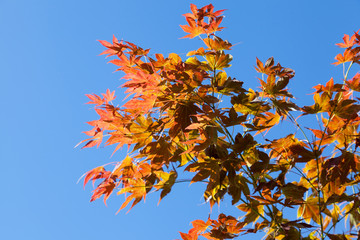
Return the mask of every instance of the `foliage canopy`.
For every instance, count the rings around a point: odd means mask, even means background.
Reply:
[[[298,107],[287,87],[296,74],[292,69],[284,67],[271,58],[265,61],[256,59],[256,70],[259,74],[260,87],[258,91],[244,88],[244,83],[226,74],[233,57],[229,54],[232,44],[216,35],[221,28],[223,10],[215,11],[212,4],[199,8],[191,3],[191,13],[184,14],[187,24],[180,27],[188,34],[183,38],[200,38],[204,46],[188,53],[185,61],[175,52],[165,57],[161,54],[150,55],[148,50],[126,41],[120,41],[114,37],[112,42],[99,41],[106,49],[102,54],[116,57],[109,61],[125,74],[126,81],[122,86],[130,99],[121,107],[114,106],[115,94],[109,90],[101,95],[92,94],[88,95],[100,119],[89,122],[93,129],[84,133],[91,137],[83,141],[83,148],[98,146],[105,140],[105,145],[115,145],[115,152],[127,144],[131,152],[110,171],[101,165],[85,174],[84,185],[91,181],[99,183],[93,192],[91,202],[103,196],[105,204],[111,193],[124,194],[126,198],[119,211],[131,204],[130,209],[144,199],[151,190],[161,191],[160,200],[169,193],[183,171],[194,174],[190,183],[202,182],[206,184],[204,198],[211,208],[222,200],[225,195],[229,195],[234,206],[240,210],[237,217],[220,214],[217,219],[196,220],[192,222],[193,228],[186,233],[179,232],[183,240],[208,239],[231,239],[243,234],[265,232],[265,239],[329,239],[333,240],[360,238],[360,232],[356,232],[360,225],[360,156],[357,149],[360,144],[359,125],[360,100],[356,95],[360,90],[360,72],[350,78],[349,69],[360,63],[360,38],[359,31],[350,36],[345,35],[342,43],[336,44],[345,51],[335,57],[335,65],[343,64],[344,70],[343,79],[337,84],[332,78],[324,85],[317,85],[313,94],[314,105]],[[277,133],[278,138],[272,138],[265,134],[282,125],[283,119],[291,122],[297,131]],[[283,213],[291,208],[297,209],[297,215],[290,219],[285,218]],[[315,124],[305,126],[299,122],[306,115],[310,115]],[[339,222],[347,222],[347,229],[339,228]]]

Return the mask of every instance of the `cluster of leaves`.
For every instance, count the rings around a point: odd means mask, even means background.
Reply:
[[[106,49],[102,54],[117,57],[111,61],[125,74],[126,83],[122,85],[130,100],[121,107],[113,106],[114,92],[109,91],[101,96],[94,94],[88,96],[101,119],[89,122],[93,129],[85,133],[91,137],[83,141],[86,147],[98,146],[104,141],[104,145],[116,145],[115,151],[128,144],[130,154],[110,171],[101,166],[86,173],[84,183],[100,181],[93,193],[91,201],[104,196],[104,203],[114,191],[127,197],[120,210],[131,204],[130,209],[144,199],[152,189],[160,191],[160,201],[169,193],[181,174],[179,169],[192,173],[191,183],[202,182],[206,184],[204,199],[212,207],[228,195],[239,212],[237,217],[220,214],[218,219],[196,220],[192,222],[193,228],[187,233],[180,233],[183,240],[195,240],[201,236],[207,239],[231,239],[243,234],[255,233],[261,231],[266,233],[265,239],[350,239],[358,236],[356,230],[360,225],[360,156],[356,150],[360,143],[360,136],[358,132],[360,103],[354,94],[360,91],[360,73],[349,79],[348,74],[352,65],[360,63],[360,36],[357,31],[352,37],[345,35],[344,42],[337,45],[345,49],[344,54],[337,55],[335,65],[342,64],[344,68],[344,80],[335,84],[333,78],[324,85],[314,86],[314,105],[300,107],[293,101],[294,97],[286,87],[296,74],[293,70],[282,66],[271,57],[264,63],[257,58],[256,69],[261,74],[259,91],[243,88],[243,82],[227,75],[225,69],[230,67],[232,57],[228,52],[233,45],[214,34],[221,30],[222,10],[216,12],[211,4],[200,9],[191,4],[192,13],[184,14],[189,25],[181,26],[189,38],[200,37],[205,46],[187,53],[186,61],[174,52],[165,57],[161,54],[149,55],[149,51],[127,41],[120,41],[114,37],[112,42],[99,41]],[[285,119],[294,125],[294,132],[276,139],[265,138],[265,134],[280,124]],[[305,115],[311,115],[318,122],[319,128],[301,126],[299,120]],[[340,221],[348,223],[349,228],[344,233],[336,233]],[[290,219],[286,218],[286,210],[297,207],[298,215]]]

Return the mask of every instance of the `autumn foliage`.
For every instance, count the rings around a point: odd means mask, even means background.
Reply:
[[[221,202],[225,195],[230,196],[231,202],[239,211],[236,216],[219,215],[217,219],[194,220],[189,231],[179,233],[183,240],[208,239],[231,239],[242,235],[263,232],[266,239],[360,239],[360,188],[360,156],[357,150],[360,145],[360,135],[358,131],[360,104],[356,94],[360,91],[360,73],[349,77],[349,70],[360,63],[360,36],[357,31],[351,36],[345,35],[342,43],[336,44],[345,51],[336,56],[334,64],[344,66],[344,77],[338,81],[331,79],[324,85],[315,85],[313,95],[313,106],[298,106],[287,87],[295,75],[294,70],[284,67],[272,58],[264,61],[256,59],[255,68],[259,75],[260,88],[256,91],[244,87],[245,83],[227,74],[225,70],[231,66],[232,56],[228,53],[233,45],[214,34],[222,29],[223,10],[215,11],[211,4],[201,8],[191,4],[191,13],[184,14],[187,24],[180,27],[188,34],[183,38],[200,38],[204,46],[188,53],[184,59],[174,52],[166,56],[159,54],[149,54],[150,50],[113,37],[112,42],[99,41],[106,49],[102,54],[113,58],[110,62],[117,66],[117,71],[123,72],[126,81],[122,86],[126,91],[128,101],[121,107],[114,105],[115,95],[110,90],[100,95],[87,95],[100,118],[88,123],[94,128],[86,133],[90,137],[83,141],[84,148],[105,145],[114,145],[115,152],[126,145],[130,153],[113,168],[101,166],[87,172],[84,178],[84,185],[91,181],[97,184],[90,201],[103,197],[105,203],[113,192],[127,196],[120,209],[131,208],[146,198],[151,190],[160,191],[160,200],[167,196],[183,171],[193,173],[190,183],[205,182],[204,200],[210,207]],[[284,121],[292,123],[294,127],[271,135],[271,130],[278,129]],[[305,125],[300,121],[303,117],[314,119],[313,124]],[[285,214],[288,209],[298,210],[290,219]]]

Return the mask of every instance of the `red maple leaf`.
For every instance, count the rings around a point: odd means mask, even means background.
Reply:
[[[93,194],[90,200],[90,202],[91,202],[99,198],[103,195],[104,195],[104,202],[106,206],[106,201],[113,191],[116,186],[116,185],[113,179],[110,178],[101,183],[93,192]]]

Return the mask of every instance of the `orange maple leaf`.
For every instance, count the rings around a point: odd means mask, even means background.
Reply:
[[[195,233],[185,233],[179,232],[181,236],[182,239],[185,240],[196,240],[198,239],[198,235]]]
[[[214,8],[212,4],[207,5],[199,9],[195,6],[197,5],[191,4],[191,9],[192,13],[188,13],[183,15],[186,19],[189,25],[179,25],[183,30],[189,34],[182,38],[193,38],[202,34],[210,34],[220,30],[224,28],[219,26],[223,18],[221,15],[224,10],[220,10],[213,13]],[[209,23],[205,23],[204,20],[205,16],[209,18]]]
[[[84,187],[89,182],[87,181],[92,180],[94,185],[95,180],[102,178],[108,178],[111,173],[110,171],[106,171],[104,167],[103,166],[99,166],[86,173],[84,181]]]
[[[84,132],[84,133],[88,135],[93,136],[92,138],[86,139],[82,141],[78,144],[75,146],[77,146],[87,141],[89,141],[81,148],[88,148],[93,147],[97,145],[97,147],[99,147],[102,141],[103,137],[103,131],[98,127],[96,127],[92,130]]]
[[[358,56],[359,51],[355,49],[346,49],[343,55],[341,54],[339,54],[334,58],[338,61],[332,64],[337,65],[338,65],[342,63],[349,62],[353,61],[354,62],[360,59],[360,56]]]
[[[360,91],[360,73],[357,73],[353,78],[347,81],[346,80],[346,85],[351,89],[355,91]]]
[[[354,33],[354,35],[349,38],[349,35],[345,34],[344,35],[343,39],[344,43],[337,43],[336,45],[342,48],[348,48],[353,47],[356,43],[356,34],[358,34],[359,30],[358,31]]]
[[[115,91],[111,92],[109,91],[111,90],[107,89],[106,94],[102,93],[103,96],[105,101],[106,101],[106,103],[110,102],[116,98],[115,93]]]
[[[193,38],[206,33],[205,29],[201,26],[197,25],[194,19],[187,17],[186,20],[187,21],[189,25],[180,25],[184,32],[191,33],[181,38]]]
[[[92,101],[90,101],[85,104],[96,104],[94,105],[99,106],[103,104],[104,103],[104,99],[99,96],[95,94],[84,94]]]

